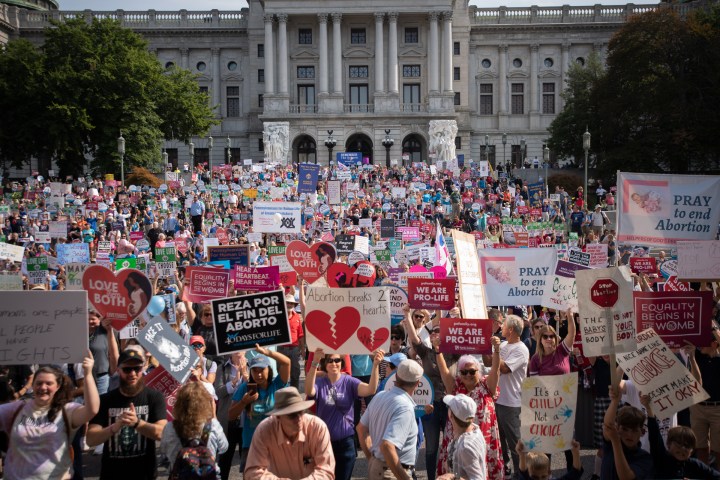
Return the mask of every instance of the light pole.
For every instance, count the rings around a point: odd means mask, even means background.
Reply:
[[[543,160],[545,172],[544,179],[545,177],[545,187],[546,199],[549,195],[548,186],[548,168],[550,156],[550,150],[546,142],[546,146],[543,150]]]
[[[485,141],[485,152],[486,160],[488,163],[489,166],[489,136],[490,135],[486,134],[484,139]]]
[[[208,167],[210,183],[212,183],[212,155],[213,143],[214,141],[212,136],[208,136],[208,150],[209,154],[208,161]]]
[[[521,170],[524,166],[524,161],[526,142],[523,136],[520,141],[521,153],[521,163],[519,168],[521,168]]]
[[[231,164],[231,159],[232,157],[231,152],[232,144],[231,139],[228,134],[226,139],[227,151],[227,164]]]
[[[502,134],[503,154],[503,162],[506,167],[507,165],[506,154],[507,134],[508,133],[504,133]]]
[[[385,147],[386,151],[386,168],[390,169],[390,150],[393,145],[394,145],[394,141],[389,135],[389,134],[391,130],[389,129],[385,129],[385,137],[382,142],[382,145]]]
[[[188,145],[190,160],[190,172],[192,176],[192,174],[194,170],[194,164],[195,146],[193,142],[190,142]]]
[[[328,150],[328,166],[332,166],[332,154],[333,150],[337,143],[333,136],[333,130],[327,130],[328,136],[324,143]],[[316,164],[317,162],[317,155],[316,157]]]
[[[124,168],[125,143],[125,140],[120,131],[120,135],[117,140],[117,144],[118,152],[121,157],[121,182],[124,188],[125,185]]]
[[[587,207],[587,199],[588,177],[588,156],[591,144],[591,136],[586,125],[586,132],[584,132],[582,136],[583,142],[583,149],[585,154],[584,177],[583,203],[586,209]]]

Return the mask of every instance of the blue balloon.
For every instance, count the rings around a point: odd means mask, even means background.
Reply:
[[[153,317],[162,313],[166,306],[164,298],[156,295],[152,297],[148,305],[147,310],[149,314]]]

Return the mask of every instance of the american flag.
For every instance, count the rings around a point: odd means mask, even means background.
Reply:
[[[453,270],[452,262],[448,248],[443,236],[442,229],[438,221],[436,224],[435,253],[436,258],[435,261],[435,265],[444,267],[448,276],[451,274]]]

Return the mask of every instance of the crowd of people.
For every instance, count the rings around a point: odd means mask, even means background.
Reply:
[[[615,197],[599,183],[589,209],[580,186],[571,196],[561,184],[539,193],[510,172],[492,172],[482,177],[474,164],[455,172],[438,172],[420,164],[407,167],[324,168],[314,192],[298,193],[298,166],[241,167],[221,166],[212,173],[200,169],[159,186],[123,186],[113,180],[84,178],[49,181],[36,174],[22,182],[5,181],[0,213],[4,221],[2,242],[24,248],[24,258],[49,257],[46,282],[31,283],[25,262],[5,260],[2,275],[21,275],[26,290],[65,290],[70,280],[64,265],[57,261],[58,244],[87,243],[91,261],[113,268],[117,259],[148,257],[145,273],[153,282],[153,295],[174,295],[172,327],[200,357],[189,380],[178,390],[170,422],[163,394],[145,385],[144,377],[160,363],[133,338],[121,338],[110,322],[90,306],[88,316],[89,350],[82,364],[8,366],[1,379],[0,431],[6,434],[4,476],[13,479],[83,478],[82,455],[92,450],[102,454],[100,479],[154,479],[162,462],[175,478],[229,478],[234,459],[246,479],[286,478],[351,479],[359,451],[367,458],[369,479],[417,478],[418,454],[424,445],[425,476],[430,480],[468,479],[553,478],[548,455],[529,450],[520,435],[521,385],[526,376],[578,373],[583,392],[577,399],[590,413],[576,417],[576,437],[566,455],[568,480],[588,476],[601,479],[720,478],[716,463],[720,450],[720,333],[713,323],[711,347],[689,346],[675,352],[711,397],[668,421],[658,422],[641,388],[628,380],[612,385],[610,357],[584,357],[577,346],[578,312],[553,310],[536,304],[488,309],[487,317],[495,322],[490,356],[441,354],[440,318],[461,316],[460,303],[448,311],[404,308],[405,318],[391,329],[390,349],[361,356],[307,349],[304,324],[306,281],[283,285],[291,336],[290,344],[218,355],[211,305],[186,300],[185,268],[207,263],[205,240],[223,235],[228,245],[249,244],[249,266],[270,266],[269,250],[299,238],[311,244],[343,234],[366,236],[371,246],[383,242],[377,220],[386,219],[420,227],[422,242],[434,242],[437,229],[472,232],[479,248],[554,246],[558,251],[583,250],[593,243],[607,243],[608,267],[628,261],[616,245],[614,225],[607,213],[615,208]],[[299,234],[262,234],[259,241],[252,225],[253,202],[263,199],[302,203],[302,228]],[[154,251],[169,246],[177,248],[177,274],[161,277],[153,267]],[[409,269],[420,260],[396,259],[374,262],[375,286],[392,285],[389,267]],[[418,409],[411,395],[425,376],[432,382],[435,401]],[[580,445],[598,448],[593,472],[584,472],[580,460]],[[342,177],[342,203],[329,205],[326,181]],[[636,289],[652,290],[661,273],[636,276]],[[58,221],[67,224],[65,235],[49,234]],[[247,293],[230,284],[229,297]],[[394,387],[385,386],[392,375]]]

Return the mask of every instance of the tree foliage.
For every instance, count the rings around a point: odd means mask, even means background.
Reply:
[[[610,177],[618,170],[670,172],[706,171],[718,169],[719,149],[716,132],[720,126],[720,113],[717,108],[720,92],[720,17],[718,7],[706,12],[696,12],[683,19],[668,7],[661,7],[654,11],[632,17],[613,37],[608,46],[606,70],[596,77],[589,70],[589,65],[584,68],[573,67],[568,74],[566,107],[552,124],[550,146],[560,154],[582,158],[581,139],[586,121],[592,135],[591,153],[597,156],[601,176]]]
[[[155,174],[143,167],[135,166],[130,174],[126,176],[126,185],[147,186],[158,188],[161,184],[161,182]]]
[[[125,164],[154,168],[161,160],[160,142],[164,138],[185,140],[194,135],[205,135],[214,122],[206,94],[200,92],[194,77],[188,71],[176,69],[166,73],[140,36],[109,19],[95,20],[90,23],[77,19],[57,24],[45,31],[45,42],[39,50],[23,40],[11,41],[0,54],[0,107],[12,121],[0,123],[0,154],[19,167],[31,156],[50,156],[57,160],[62,175],[81,173],[86,163],[86,156],[92,157],[90,168],[96,172],[120,172],[120,158],[117,148],[117,139],[121,131],[126,141]],[[18,147],[18,138],[29,139]],[[19,63],[25,67],[18,70],[13,66]]]

